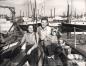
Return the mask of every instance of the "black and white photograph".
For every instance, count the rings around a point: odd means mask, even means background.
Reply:
[[[86,66],[86,0],[0,0],[0,66]]]

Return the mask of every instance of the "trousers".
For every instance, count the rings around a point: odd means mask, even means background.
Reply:
[[[27,45],[26,48],[26,52],[25,50],[26,54],[23,58],[19,63],[17,66],[23,66],[27,60],[29,62],[30,66],[37,66],[38,64],[38,49],[36,48],[32,51],[30,55],[27,55],[27,51],[33,46],[31,45]]]

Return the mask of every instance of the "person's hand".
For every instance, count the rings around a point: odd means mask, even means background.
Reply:
[[[50,56],[54,59],[54,55]]]
[[[27,55],[30,55],[31,54],[31,50],[30,49],[27,53]]]

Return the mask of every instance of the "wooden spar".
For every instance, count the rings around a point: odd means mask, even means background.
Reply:
[[[1,8],[10,8],[14,9],[14,7],[4,6],[2,6],[0,5]]]
[[[22,31],[20,27],[19,27],[15,21],[15,8],[13,7],[6,6],[2,6],[0,5],[1,8],[8,8],[11,12],[12,16],[12,20],[13,24],[10,28],[7,33],[9,33],[11,29],[13,26],[13,25],[18,27],[22,33]]]
[[[9,8],[12,14],[12,20],[13,24],[10,28],[7,33],[9,33],[14,24],[15,14],[15,8],[11,7],[1,6],[0,7],[5,8]]]
[[[76,49],[76,28],[74,26],[74,46]]]
[[[37,21],[37,15],[36,11],[37,7],[36,0],[35,1],[35,6],[34,13],[34,17],[36,17],[36,23]]]
[[[7,34],[8,34],[13,27],[14,26],[14,22],[8,31]]]
[[[69,23],[69,3],[68,5],[67,16],[67,23]]]
[[[6,41],[4,39],[1,33],[1,41],[4,42]]]

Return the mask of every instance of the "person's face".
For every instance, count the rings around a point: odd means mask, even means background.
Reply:
[[[42,20],[42,24],[41,22],[43,28],[45,28],[47,25],[47,20]]]
[[[31,25],[29,27],[28,25],[28,30],[31,34],[33,31],[33,26]]]

